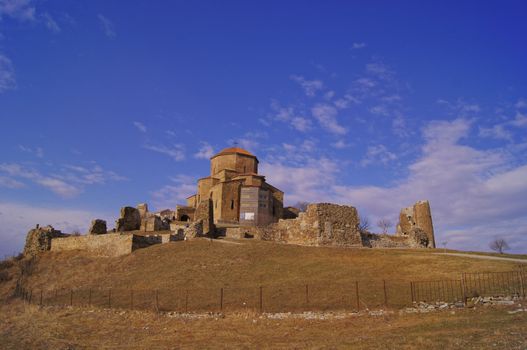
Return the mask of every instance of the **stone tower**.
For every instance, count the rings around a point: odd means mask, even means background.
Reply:
[[[412,229],[419,229],[426,233],[428,240],[428,248],[435,248],[435,240],[430,205],[427,200],[417,201],[412,207],[403,208],[400,213],[399,223],[397,226],[397,234],[402,235],[408,235]]]

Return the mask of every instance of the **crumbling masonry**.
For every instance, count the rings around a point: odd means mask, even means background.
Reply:
[[[119,256],[151,245],[202,237],[215,238],[224,237],[238,239],[250,238],[289,244],[320,246],[387,248],[435,248],[434,232],[429,201],[419,201],[412,206],[401,210],[396,235],[370,233],[359,228],[359,216],[356,207],[326,203],[310,204],[304,212],[292,207],[283,208],[283,192],[267,183],[264,176],[258,173],[258,159],[248,151],[238,148],[228,148],[211,157],[211,175],[198,180],[197,193],[187,199],[187,205],[176,205],[174,210],[168,209],[153,213],[149,211],[146,202],[133,207],[128,206],[122,207],[114,229],[107,233],[106,221],[99,219],[93,220],[88,235],[70,236],[55,230],[50,226],[31,230],[28,234],[24,254],[33,255],[49,250],[56,251],[81,249],[102,256]]]

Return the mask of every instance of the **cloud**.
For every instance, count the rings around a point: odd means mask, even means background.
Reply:
[[[523,127],[527,126],[527,115],[525,115],[519,112],[517,112],[514,120],[509,123],[512,125],[518,127]]]
[[[500,139],[510,141],[512,141],[512,134],[508,131],[505,129],[504,125],[494,125],[493,127],[489,128],[480,127],[479,132],[479,136],[483,137],[487,137],[496,139]]]
[[[33,148],[27,146],[21,145],[18,146],[21,151],[32,154],[39,158],[43,158],[44,156],[44,151],[41,147],[37,147]]]
[[[311,120],[307,118],[297,114],[295,110],[292,106],[284,107],[280,105],[277,101],[271,101],[271,108],[273,113],[270,119],[286,122],[288,122],[292,128],[298,131],[302,132],[306,132],[310,130],[312,126]],[[263,120],[264,125],[269,124],[269,120]]]
[[[367,148],[367,152],[365,157],[360,161],[361,166],[367,166],[371,164],[379,164],[387,165],[388,163],[397,159],[396,155],[388,150],[384,145],[380,144],[381,145],[370,146]]]
[[[89,169],[77,166],[63,166],[58,172],[56,168],[52,169],[52,175],[45,175],[35,169],[16,163],[2,163],[0,166],[0,171],[12,178],[28,180],[43,187],[64,198],[70,198],[78,195],[82,192],[85,185],[102,184],[109,180],[118,181],[126,179],[111,171],[106,171],[96,164],[93,168]],[[18,186],[10,188],[21,188],[26,186]],[[67,171],[73,169],[73,173]],[[23,184],[21,181],[16,182]],[[79,169],[83,169],[81,172]]]
[[[25,185],[23,183],[8,177],[2,176],[0,176],[0,187],[4,187],[12,189],[16,189],[25,187]]]
[[[101,14],[98,14],[97,17],[99,19],[101,28],[106,36],[111,39],[115,38],[116,36],[115,28],[113,22],[111,21],[106,17]]]
[[[354,42],[352,45],[352,49],[357,50],[357,49],[361,49],[367,46],[366,45],[364,42]]]
[[[35,21],[35,8],[32,4],[32,0],[0,0],[0,20],[5,16],[22,21]]]
[[[10,59],[4,55],[0,54],[0,94],[8,90],[16,89],[16,84],[15,73],[13,65]]]
[[[515,103],[515,108],[520,109],[527,108],[527,99],[521,98]]]
[[[177,176],[170,178],[171,183],[164,186],[158,190],[151,192],[153,204],[157,209],[174,208],[178,204],[182,204],[186,205],[186,198],[196,193],[197,186],[196,182],[196,178],[184,175],[177,175]]]
[[[185,148],[183,145],[179,144],[174,144],[173,146],[155,145],[146,144],[146,145],[142,146],[146,149],[163,154],[164,154],[170,157],[174,160],[177,161],[181,161],[185,159]]]
[[[331,146],[337,149],[343,149],[351,147],[351,144],[347,143],[343,140],[339,140],[336,142],[331,144]]]
[[[77,195],[81,192],[81,189],[56,178],[46,177],[42,177],[35,179],[35,182],[47,188],[53,192],[65,198],[73,197]]]
[[[311,110],[313,115],[318,121],[322,127],[333,134],[342,135],[347,133],[347,129],[338,123],[337,118],[338,113],[336,108],[330,105],[326,104],[316,104]]]
[[[147,128],[146,127],[143,123],[136,121],[134,121],[133,124],[140,132],[145,133],[147,132]]]
[[[198,152],[194,154],[194,157],[198,159],[210,159],[214,154],[214,150],[212,146],[206,142],[202,142],[201,144],[202,144]]]
[[[51,31],[55,33],[59,33],[61,30],[61,29],[57,23],[51,16],[51,15],[47,13],[43,13],[42,16],[45,26]]]
[[[56,228],[65,232],[70,232],[75,231],[86,232],[92,219],[97,218],[105,219],[110,225],[115,218],[108,214],[89,210],[66,208],[46,208],[38,206],[25,204],[5,202],[0,202],[0,216],[2,224],[0,227],[0,238],[3,242],[0,246],[0,256],[15,254],[22,251],[28,229],[34,228],[37,223],[42,226],[50,224]]]
[[[291,75],[290,78],[301,86],[305,93],[307,97],[313,97],[315,96],[317,91],[321,90],[325,87],[324,86],[323,82],[319,80],[306,80],[304,77],[295,75]]]
[[[260,164],[260,173],[265,174],[268,182],[274,186],[285,192],[286,200],[289,203],[295,203],[299,201],[319,202],[324,201],[328,201],[331,197],[327,190],[327,185],[333,183],[338,170],[337,163],[326,158],[311,158],[300,166],[293,166],[287,162],[271,162],[265,161]]]
[[[408,166],[409,176],[390,187],[371,186],[359,187],[334,185],[335,196],[339,202],[350,203],[358,206],[361,210],[379,217],[397,218],[397,209],[408,205],[420,199],[430,199],[438,242],[445,238],[445,232],[449,232],[450,238],[455,236],[458,242],[465,241],[471,244],[457,244],[457,248],[469,247],[485,250],[488,242],[482,242],[479,236],[472,236],[473,227],[482,227],[487,223],[497,228],[493,235],[509,234],[504,228],[510,220],[519,220],[527,224],[527,219],[522,215],[527,209],[527,204],[523,199],[527,197],[527,165],[510,168],[508,156],[499,150],[479,150],[459,143],[462,139],[466,138],[471,127],[471,121],[464,119],[457,119],[451,122],[445,121],[431,122],[423,131],[425,142],[422,148],[422,156]]]

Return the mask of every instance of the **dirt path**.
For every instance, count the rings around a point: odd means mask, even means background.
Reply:
[[[441,255],[446,255],[464,257],[479,259],[496,260],[515,262],[518,262],[527,264],[527,259],[512,258],[500,257],[493,256],[477,255],[472,254],[454,253],[434,253],[432,254]]]

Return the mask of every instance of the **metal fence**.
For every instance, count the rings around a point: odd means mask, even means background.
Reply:
[[[478,296],[517,296],[525,298],[526,271],[510,271],[487,273],[462,273],[459,280],[411,281],[376,280],[359,281],[349,284],[330,283],[278,285],[272,285],[240,288],[234,287],[213,288],[165,289],[150,290],[117,288],[101,289],[74,289],[40,290],[17,287],[15,294],[32,304],[52,305],[91,306],[95,307],[184,312],[220,312],[250,310],[260,312],[298,312],[305,311],[358,310],[384,307],[399,308],[412,305],[416,302],[453,302],[460,301],[465,302],[467,298]]]

